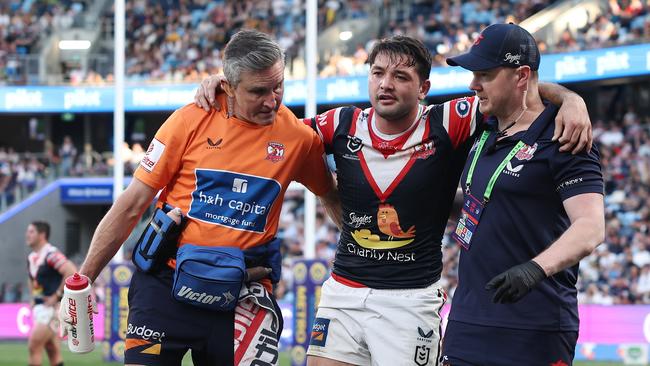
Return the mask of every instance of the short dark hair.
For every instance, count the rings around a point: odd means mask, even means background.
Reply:
[[[47,222],[41,221],[35,221],[31,223],[35,228],[38,233],[45,234],[46,241],[47,240],[49,240],[50,230],[50,226]]]
[[[385,39],[381,39],[374,45],[368,58],[368,62],[372,67],[378,54],[386,54],[390,58],[391,62],[395,62],[404,56],[403,64],[408,67],[414,66],[421,82],[427,80],[430,75],[432,60],[432,55],[422,42],[411,37],[398,35]]]

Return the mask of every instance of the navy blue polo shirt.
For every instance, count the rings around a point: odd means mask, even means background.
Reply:
[[[604,187],[598,151],[594,145],[590,152],[576,155],[559,152],[559,143],[551,141],[557,108],[549,104],[528,129],[503,139],[491,149],[497,135],[493,132],[485,143],[475,169],[471,187],[472,195],[482,200],[488,181],[498,166],[520,139],[528,146],[519,152],[503,170],[495,184],[490,200],[484,209],[469,250],[461,249],[459,268],[459,284],[454,294],[450,320],[487,326],[556,331],[577,331],[579,326],[576,283],[578,271],[578,265],[566,269],[544,280],[519,302],[512,304],[492,304],[493,291],[484,290],[486,283],[495,276],[516,265],[529,261],[550,246],[571,224],[563,205],[563,200],[584,193],[603,193]],[[476,149],[475,144],[466,163],[460,185],[465,186],[467,173]]]

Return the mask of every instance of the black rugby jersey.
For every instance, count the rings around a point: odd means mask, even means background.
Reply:
[[[575,155],[559,152],[560,144],[552,139],[557,108],[549,104],[527,131],[521,131],[503,139],[493,147],[495,132],[488,138],[476,165],[471,185],[471,194],[481,199],[493,172],[520,139],[526,144],[505,167],[498,178],[489,201],[483,210],[478,226],[472,237],[469,250],[461,249],[459,265],[459,283],[453,297],[450,320],[488,326],[554,331],[578,331],[577,284],[578,264],[561,271],[539,283],[530,293],[514,304],[495,304],[491,301],[494,291],[485,291],[485,285],[495,276],[514,266],[528,261],[543,251],[565,232],[570,225],[570,221],[564,208],[563,201],[576,195],[587,193],[603,193],[604,186],[597,148]],[[464,185],[473,154],[471,153],[461,179],[461,185]]]
[[[62,276],[58,271],[61,266],[66,263],[67,259],[58,249],[49,243],[47,243],[37,252],[31,252],[28,256],[28,267],[30,280],[32,283],[32,293],[35,303],[41,303],[44,296],[50,296],[56,292],[60,285],[62,280]]]
[[[387,136],[381,134],[374,125],[374,108],[362,110],[355,107],[343,107],[331,110],[311,119],[312,126],[324,140],[327,154],[333,154],[336,163],[338,188],[343,210],[343,228],[338,245],[333,268],[334,275],[369,287],[381,289],[406,288],[421,288],[435,283],[440,277],[442,266],[441,242],[464,162],[471,145],[470,137],[474,134],[479,113],[477,98],[460,98],[443,104],[420,108],[419,116],[412,126],[402,134]]]

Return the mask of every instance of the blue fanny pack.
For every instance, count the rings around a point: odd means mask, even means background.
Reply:
[[[165,203],[162,209],[156,209],[151,219],[135,245],[132,256],[132,260],[135,266],[141,271],[146,273],[154,270],[166,260],[172,256],[176,248],[177,242],[185,222],[185,217],[181,217],[181,225],[176,224],[167,214],[173,207]]]
[[[282,239],[275,238],[268,242],[245,250],[244,249],[244,254],[246,262],[248,268],[259,266],[267,267],[273,269],[269,276],[273,284],[277,283],[281,280],[282,260],[282,256],[281,249]]]
[[[238,247],[213,247],[185,244],[178,249],[172,291],[172,295],[176,300],[207,309],[221,311],[230,311],[236,307],[241,289],[246,277],[246,266],[243,252]]]

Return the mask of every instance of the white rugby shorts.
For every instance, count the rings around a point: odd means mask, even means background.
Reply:
[[[322,286],[320,302],[312,330],[310,345],[307,354],[331,359],[357,365],[388,366],[425,366],[437,365],[440,354],[440,335],[441,319],[440,312],[446,300],[446,295],[439,282],[422,289],[386,290],[366,288],[353,288],[330,278]]]
[[[57,316],[58,312],[54,307],[48,306],[44,304],[38,304],[33,307],[32,312],[32,317],[34,324],[38,324],[49,325],[51,329],[55,332],[59,332],[59,321]]]

